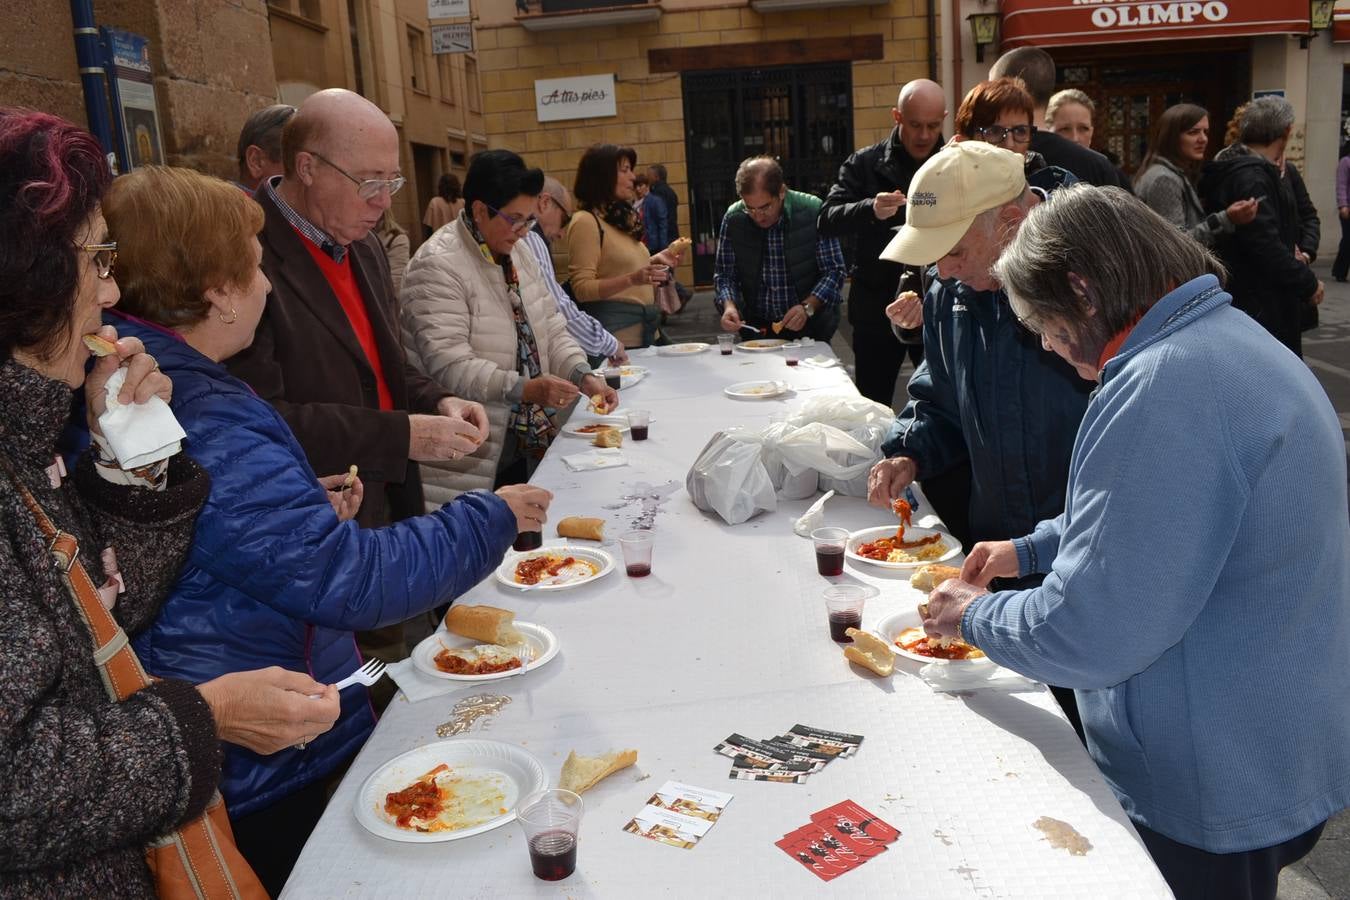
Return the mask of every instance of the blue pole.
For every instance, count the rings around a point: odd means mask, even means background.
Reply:
[[[73,23],[76,52],[90,130],[108,154],[115,153],[116,144],[109,114],[105,79],[106,73],[100,62],[99,34],[96,26],[92,0],[70,0]]]

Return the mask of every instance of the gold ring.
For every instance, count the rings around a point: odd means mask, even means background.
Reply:
[[[308,741],[304,740],[301,740],[294,745],[295,749],[301,750],[305,750],[307,747]]]

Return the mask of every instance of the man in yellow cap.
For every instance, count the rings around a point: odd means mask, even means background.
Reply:
[[[1063,511],[1072,445],[1092,387],[1057,355],[1043,349],[1039,338],[1019,324],[998,281],[992,276],[991,267],[1038,199],[1026,183],[1021,155],[983,142],[965,141],[951,144],[921,166],[910,185],[907,220],[883,252],[883,258],[909,265],[936,265],[936,276],[923,302],[924,359],[908,382],[910,399],[893,424],[883,449],[887,458],[875,464],[869,479],[869,502],[886,507],[913,481],[938,476],[967,461],[972,474],[968,527],[952,529],[963,543],[1018,537]],[[1060,700],[1078,729],[1070,691]]]

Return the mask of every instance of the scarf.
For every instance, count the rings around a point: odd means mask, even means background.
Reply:
[[[501,268],[511,305],[517,337],[518,372],[526,379],[539,378],[542,372],[536,338],[525,314],[518,276],[509,254],[504,256],[495,254],[481,236],[466,208],[461,216],[485,259]],[[546,409],[538,404],[526,402],[522,400],[511,405],[508,429],[516,436],[519,447],[536,457],[541,457],[556,433],[556,429]]]

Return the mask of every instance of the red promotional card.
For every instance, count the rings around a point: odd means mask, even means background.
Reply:
[[[825,825],[829,829],[837,834],[853,838],[855,842],[867,845],[873,843],[888,844],[899,838],[899,830],[875,816],[851,800],[845,800],[826,808],[812,815],[812,822]]]
[[[829,881],[850,870],[860,864],[860,860],[837,853],[821,841],[822,834],[820,830],[806,827],[774,843],[789,855],[811,871],[823,881]]]

